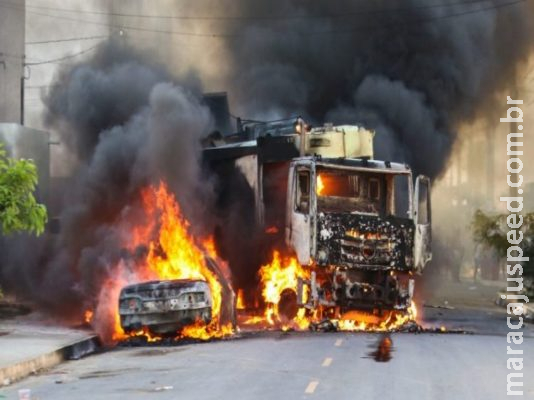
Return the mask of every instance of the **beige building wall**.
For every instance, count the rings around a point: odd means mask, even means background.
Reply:
[[[21,123],[21,87],[24,70],[25,15],[25,0],[10,0],[9,4],[1,4],[0,9],[0,122]]]

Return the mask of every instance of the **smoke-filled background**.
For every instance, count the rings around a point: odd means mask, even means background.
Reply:
[[[13,288],[30,294],[39,304],[65,314],[65,307],[75,314],[83,305],[87,307],[98,294],[102,283],[119,261],[124,243],[124,225],[132,227],[140,210],[140,190],[161,180],[167,182],[177,197],[185,213],[192,219],[199,219],[208,203],[210,186],[200,171],[200,139],[211,131],[211,117],[208,109],[199,102],[201,90],[195,77],[191,76],[179,82],[164,69],[134,51],[112,41],[101,46],[89,61],[62,70],[56,79],[58,83],[46,98],[48,126],[58,132],[60,139],[76,157],[78,162],[71,183],[63,195],[63,209],[60,215],[60,234],[38,239],[30,239],[34,246],[34,251],[28,252],[28,241],[10,237],[7,241],[2,267],[2,281],[6,288]]]
[[[504,1],[465,2],[391,1],[338,1],[334,2],[318,1],[263,1],[257,2],[241,1],[237,9],[246,16],[271,15],[303,15],[308,17],[273,22],[263,21],[245,25],[234,30],[237,36],[228,43],[234,68],[231,80],[241,112],[248,115],[303,113],[316,121],[359,122],[377,129],[377,158],[408,162],[415,170],[435,178],[443,171],[460,123],[481,113],[495,100],[495,94],[512,83],[516,75],[517,61],[527,60],[532,44],[532,28],[527,4],[497,8]],[[448,7],[435,7],[448,3],[457,5]]]
[[[270,120],[302,114],[312,125],[327,122],[361,124],[377,130],[375,144],[377,158],[408,162],[416,171],[436,179],[444,176],[451,159],[451,153],[465,127],[494,116],[504,107],[505,91],[522,83],[533,46],[533,4],[525,1],[372,1],[251,1],[241,0],[181,2],[136,0],[124,2],[80,4],[79,13],[53,11],[60,3],[42,2],[48,9],[28,8],[28,18],[38,19],[40,24],[29,24],[28,35],[63,36],[109,34],[113,39],[103,41],[96,49],[53,68],[53,80],[40,93],[45,108],[33,110],[29,120],[52,131],[61,142],[61,148],[53,150],[53,173],[75,177],[62,197],[61,234],[31,240],[31,245],[19,238],[9,239],[2,250],[1,277],[4,289],[41,302],[48,309],[76,315],[97,296],[101,284],[120,258],[122,233],[116,222],[134,217],[140,188],[159,179],[166,179],[195,229],[205,233],[224,223],[234,229],[225,243],[243,243],[248,234],[237,208],[216,209],[217,180],[202,169],[200,139],[212,132],[212,116],[202,103],[201,92],[227,90],[233,114],[249,119]],[[235,274],[244,274],[248,251],[241,251],[231,260]],[[46,50],[33,50],[33,57],[47,58]],[[247,280],[255,275],[248,269]],[[78,44],[79,50],[92,47]]]

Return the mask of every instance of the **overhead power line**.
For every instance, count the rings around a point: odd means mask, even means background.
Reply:
[[[96,49],[99,45],[96,45],[76,53],[57,58],[49,60],[45,60],[33,62],[26,63],[25,65],[28,66],[34,66],[46,64],[56,63],[77,57],[90,52]]]
[[[296,120],[301,116],[299,115],[291,116],[286,118],[269,120],[258,120],[241,117],[236,116],[230,113],[227,115],[236,120],[241,120],[241,122],[246,123],[250,123],[265,124],[281,122],[292,121]]]
[[[443,20],[456,18],[474,14],[482,13],[501,9],[517,5],[526,1],[527,0],[515,0],[507,2],[476,9],[460,12],[448,14],[427,18],[424,17],[411,19],[412,20],[388,24],[383,24],[376,26],[370,26],[352,29],[323,31],[313,32],[307,33],[307,35],[328,34],[345,34],[359,31],[380,30],[397,27],[408,26],[415,24],[424,24]]]
[[[93,36],[81,37],[73,38],[55,39],[51,40],[31,41],[25,42],[26,46],[27,45],[48,44],[49,43],[70,42],[75,41],[83,41],[90,40],[103,39],[108,38],[108,35],[96,35],[98,36]]]
[[[430,17],[413,18],[406,21],[391,23],[392,24],[382,23],[379,25],[360,25],[354,28],[310,31],[292,31],[282,30],[268,31],[272,34],[289,35],[287,34],[311,36],[312,35],[324,35],[345,34],[360,31],[384,30],[384,29],[428,23],[446,19],[455,18],[478,13],[486,12],[516,5],[525,2],[525,0],[515,0],[496,4],[492,4],[485,7],[480,7],[469,10]],[[156,33],[180,36],[193,37],[218,38],[230,38],[243,36],[247,34],[246,32],[238,33],[202,33],[173,31],[175,30],[154,29],[137,26],[121,25],[117,25],[103,22],[91,21],[65,16],[54,15],[33,11],[27,11],[28,13],[52,18],[66,20],[79,23],[84,23],[111,28],[121,31],[126,31],[150,33]],[[0,7],[14,7],[12,3],[7,2],[4,0],[0,0]],[[464,4],[482,3],[476,0],[471,0],[455,3],[457,5]],[[487,0],[482,1],[487,3]],[[437,5],[432,6],[437,8]],[[444,4],[439,6],[445,6]]]
[[[298,15],[256,15],[242,16],[244,15],[226,16],[190,15],[175,16],[173,15],[157,15],[111,12],[88,10],[81,10],[69,8],[53,7],[30,4],[26,3],[26,9],[52,11],[57,12],[92,15],[109,16],[132,18],[149,19],[180,20],[210,20],[221,21],[236,20],[240,21],[245,20],[264,20],[268,21],[279,20],[314,19],[348,18],[356,16],[373,14],[394,13],[405,13],[419,10],[451,7],[465,5],[471,5],[481,3],[486,3],[490,0],[465,0],[461,1],[402,7],[387,8],[375,10],[369,9],[365,9],[343,13],[312,15],[296,14]],[[3,0],[2,3],[15,6],[18,4]]]
[[[26,84],[25,89],[43,89],[52,87],[59,86],[59,84],[45,84],[41,85],[27,85]]]
[[[406,21],[391,23],[392,24],[368,25],[355,27],[342,30],[338,29],[311,31],[288,31],[284,30],[270,31],[271,34],[289,35],[288,34],[309,36],[310,35],[324,35],[345,34],[360,31],[382,30],[399,26],[410,26],[414,24],[420,24],[433,22],[446,19],[455,18],[478,13],[486,12],[512,6],[525,2],[525,0],[515,0],[497,4],[493,4],[486,6],[464,11],[430,17],[413,18]],[[65,16],[52,15],[33,11],[28,11],[28,13],[54,18],[96,25],[126,31],[167,34],[171,35],[193,37],[220,38],[228,38],[245,36],[247,32],[239,33],[207,33],[183,32],[170,30],[146,28],[138,26],[118,25],[95,21],[89,21],[77,18],[73,18]]]
[[[5,57],[6,58],[11,58],[20,59],[24,58],[24,55],[20,55],[11,53],[7,53],[0,51],[0,59]]]

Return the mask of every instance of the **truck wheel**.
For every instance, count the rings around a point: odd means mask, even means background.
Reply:
[[[277,306],[278,310],[278,314],[282,322],[284,323],[292,321],[297,315],[298,310],[297,297],[297,293],[292,289],[286,289],[281,292],[280,299]]]
[[[211,309],[204,311],[202,315],[202,319],[203,321],[206,325],[210,323],[212,319],[211,310]]]

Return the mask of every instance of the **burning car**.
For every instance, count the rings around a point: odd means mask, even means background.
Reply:
[[[207,282],[200,280],[178,279],[180,280],[159,280],[145,282],[124,287],[121,291],[119,299],[119,308],[120,322],[125,333],[133,332],[146,328],[151,332],[158,334],[173,334],[180,331],[186,326],[191,325],[199,321],[207,325],[212,321],[212,299],[210,289]]]

